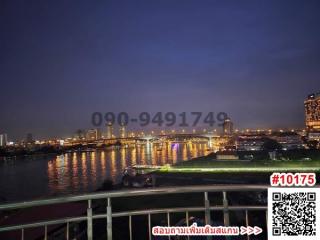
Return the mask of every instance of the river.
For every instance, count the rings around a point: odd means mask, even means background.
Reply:
[[[177,143],[173,144],[165,144],[161,147],[152,144],[138,145],[126,148],[103,150],[98,150],[90,152],[74,152],[61,155],[46,155],[0,160],[0,198],[3,202],[5,200],[9,202],[29,200],[71,194],[87,193],[95,190],[100,187],[104,180],[108,179],[115,183],[120,183],[122,171],[125,167],[136,164],[161,165],[174,163],[205,155],[211,152],[206,143]]]

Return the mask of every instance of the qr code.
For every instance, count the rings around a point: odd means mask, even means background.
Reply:
[[[317,215],[317,210],[320,206],[317,206],[317,201],[320,196],[319,189],[313,188],[270,188],[268,192],[268,225],[269,239],[296,239],[303,240],[320,239],[317,230],[317,221],[319,217]],[[297,237],[299,238],[292,238]]]

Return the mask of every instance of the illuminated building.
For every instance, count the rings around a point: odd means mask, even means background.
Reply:
[[[106,124],[106,138],[109,139],[113,138],[113,127],[112,122],[111,124],[110,122]]]
[[[304,101],[305,111],[305,120],[307,129],[312,131],[313,130],[319,130],[320,132],[320,95],[319,93],[317,94],[312,94],[308,96],[308,98]]]
[[[0,147],[3,147],[7,145],[7,134],[0,134]]]
[[[119,132],[120,138],[125,138],[126,136],[126,129],[124,125],[121,125],[119,129]]]
[[[269,138],[274,140],[281,144],[283,149],[285,150],[294,149],[300,149],[304,148],[302,139],[300,135],[294,132],[276,132],[269,136],[268,136]]]
[[[87,131],[86,138],[88,140],[96,140],[100,138],[100,133],[98,129],[91,129]]]
[[[224,120],[223,127],[223,134],[226,135],[232,135],[233,133],[233,124],[230,119],[231,118],[227,118]]]
[[[237,150],[244,151],[257,151],[262,150],[262,146],[266,140],[266,139],[270,139],[274,140],[280,144],[281,144],[283,150],[298,149],[302,149],[305,147],[304,146],[301,135],[298,134],[294,132],[274,132],[271,134],[266,135],[264,134],[254,134],[256,135],[251,134],[241,135],[237,137],[236,142],[236,146]]]
[[[262,150],[262,146],[264,142],[263,136],[261,135],[240,135],[242,136],[238,136],[236,142],[236,149],[240,151],[257,151]]]
[[[307,136],[308,136],[308,140],[311,141],[320,141],[320,131],[316,132],[309,132]]]

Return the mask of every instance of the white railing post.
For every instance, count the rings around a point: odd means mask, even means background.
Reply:
[[[266,210],[266,227],[268,230],[268,210]]]
[[[24,229],[21,229],[21,240],[24,240]]]
[[[152,215],[148,214],[148,230],[149,240],[152,240],[152,233],[151,230],[152,232],[151,227],[151,216]]]
[[[208,198],[208,192],[204,192],[204,197],[205,213],[205,224],[206,224],[210,225],[211,223],[210,208],[210,202]]]
[[[169,228],[171,224],[170,223],[170,214],[171,213],[167,212],[167,224]],[[169,234],[168,239],[171,240],[171,236]]]
[[[223,200],[224,216],[224,224],[225,226],[229,226],[230,223],[229,218],[228,202],[227,198],[227,194],[224,190],[223,195]]]
[[[132,217],[133,216],[129,215],[129,239],[132,240]]]
[[[111,198],[108,198],[107,203],[107,240],[112,240],[112,211],[111,202]]]
[[[246,227],[250,226],[249,225],[249,221],[248,210],[245,210],[245,215]],[[248,233],[247,236],[247,240],[250,240],[250,237]]]
[[[92,240],[93,239],[92,218],[92,205],[91,207],[92,203],[91,200],[88,200],[87,217],[87,238],[88,240]]]
[[[208,196],[208,192],[204,192],[204,198],[205,214],[205,223],[206,225],[210,225],[211,223],[210,207],[210,202]],[[210,236],[208,236],[207,239],[210,240],[213,238]]]
[[[189,213],[190,212],[186,211],[186,226],[189,226]],[[190,239],[190,238],[189,234],[187,237],[188,240]]]
[[[45,229],[44,240],[47,240],[47,225],[45,225]]]
[[[66,240],[69,240],[69,222],[67,222],[66,231]]]

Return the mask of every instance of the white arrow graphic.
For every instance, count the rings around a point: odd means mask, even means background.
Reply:
[[[247,228],[243,226],[241,226],[240,230],[241,230],[240,234],[243,235],[245,235],[247,232]]]
[[[260,227],[256,226],[252,227],[250,226],[246,226],[248,227],[241,226],[240,229],[240,235],[246,235],[244,234],[250,235],[255,234],[253,235],[257,235],[261,233],[262,233],[263,230]]]
[[[258,226],[254,226],[254,235],[258,235],[258,234],[262,233],[263,230],[259,227]]]
[[[250,235],[254,233],[254,228],[250,226],[248,226],[247,229],[247,234]]]

